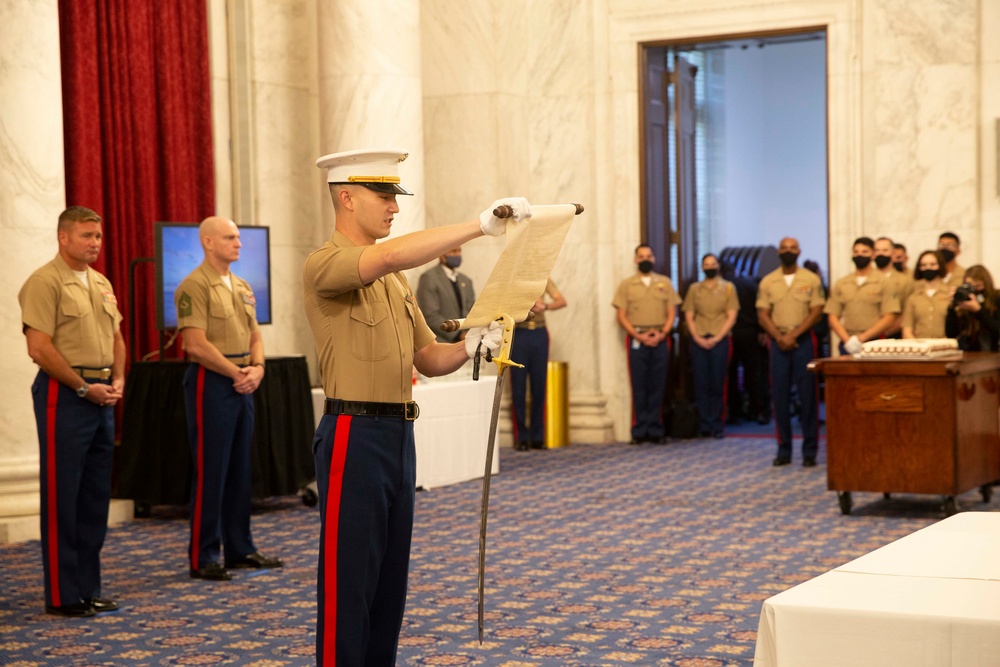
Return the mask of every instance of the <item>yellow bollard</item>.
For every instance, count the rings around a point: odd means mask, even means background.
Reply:
[[[545,448],[563,447],[569,444],[568,405],[568,363],[560,361],[549,361],[547,365],[545,425]]]

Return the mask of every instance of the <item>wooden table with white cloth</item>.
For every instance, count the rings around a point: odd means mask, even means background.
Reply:
[[[1000,513],[964,512],[945,519],[766,600],[761,610],[754,661],[755,667],[852,667],[856,666],[957,667],[995,667],[1000,665]]]

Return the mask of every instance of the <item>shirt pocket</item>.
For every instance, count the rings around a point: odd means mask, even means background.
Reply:
[[[351,311],[350,334],[353,356],[357,359],[363,361],[375,361],[385,359],[389,356],[390,348],[390,342],[395,335],[388,314],[387,304],[382,301],[372,301],[360,298],[356,296],[352,304]]]
[[[58,325],[60,329],[60,337],[64,339],[83,340],[88,340],[95,337],[94,327],[89,325],[91,321],[89,309],[86,308],[70,295],[64,294],[60,302],[60,321]]]
[[[223,299],[215,292],[212,293],[209,300],[209,316],[215,318],[228,318],[233,316],[234,310],[231,298],[227,289],[226,293],[228,298]]]

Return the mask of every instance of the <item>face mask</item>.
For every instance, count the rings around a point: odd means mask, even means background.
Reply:
[[[886,268],[890,264],[891,260],[890,256],[881,255],[875,257],[874,260],[877,268],[881,270]]]
[[[784,252],[779,254],[779,257],[783,266],[788,267],[794,266],[797,263],[798,253],[790,252]]]
[[[461,265],[462,260],[462,256],[445,256],[445,263],[449,268],[456,269]]]
[[[939,271],[937,270],[926,269],[920,271],[920,278],[926,281],[931,281],[939,276]]]
[[[859,269],[863,269],[869,266],[871,262],[872,257],[860,256],[856,256],[852,258],[852,260],[855,266]]]
[[[654,267],[653,262],[648,260],[638,262],[638,268],[641,273],[650,273]]]
[[[896,271],[902,272],[904,269],[904,264],[901,262],[893,262],[893,265]]]
[[[704,274],[707,279],[711,279],[715,277],[718,273],[718,269],[711,268],[713,269],[704,269]]]
[[[951,250],[947,249],[941,249],[938,251],[941,256],[945,264],[949,263],[953,260],[955,256],[955,252]]]

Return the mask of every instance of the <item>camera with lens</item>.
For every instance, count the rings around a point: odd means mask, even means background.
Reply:
[[[952,306],[956,307],[970,299],[973,295],[975,291],[973,287],[968,283],[964,283],[956,288],[953,297]]]

